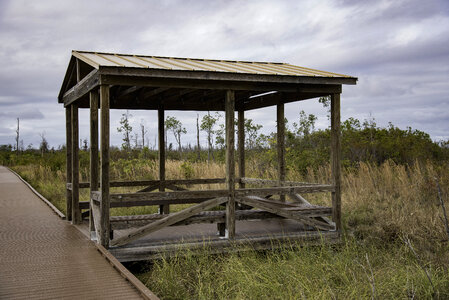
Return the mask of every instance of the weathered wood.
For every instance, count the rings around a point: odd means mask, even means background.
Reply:
[[[98,140],[98,109],[99,99],[98,91],[91,91],[90,94],[90,191],[98,191],[99,185],[99,163]],[[90,233],[95,232],[94,219],[92,213],[92,207],[89,211],[89,229]],[[93,205],[91,202],[91,206]]]
[[[91,199],[97,202],[101,202],[101,191],[91,191],[90,195],[90,199]]]
[[[244,115],[244,111],[245,110],[242,109],[238,110],[238,154],[239,178],[244,178],[245,176],[245,136]],[[241,181],[239,181],[239,188],[245,188],[245,183]]]
[[[275,180],[252,178],[245,177],[243,178],[239,178],[239,181],[243,183],[254,185],[266,185],[279,186],[279,181]],[[299,186],[308,185],[306,186],[313,185],[322,185],[319,183],[299,182],[291,181],[283,181],[281,186]]]
[[[90,201],[80,201],[79,204],[79,206],[81,210],[84,209],[89,209],[90,207]]]
[[[120,230],[133,228],[137,228],[164,218],[164,215],[156,214],[149,215],[117,216],[111,216],[111,230]],[[225,224],[226,211],[205,211],[173,224],[170,226],[179,226],[203,223],[212,223]],[[262,210],[236,210],[235,217],[236,215],[236,221],[249,220],[259,220],[268,219],[285,218]],[[309,217],[314,217],[330,215],[332,214],[332,208],[328,207],[315,207],[301,208],[295,207],[297,208],[283,208],[287,210],[294,210],[296,214]]]
[[[340,159],[341,155],[340,142],[340,94],[332,94],[331,97],[331,155],[332,177],[332,183],[335,187],[335,190],[332,194],[333,222],[335,222],[337,231],[341,230],[341,174]]]
[[[303,205],[306,206],[312,206],[307,200],[300,195],[298,194],[288,194],[288,196],[292,199],[294,203],[298,203]]]
[[[111,241],[112,246],[121,246],[140,238],[141,237],[181,221],[190,217],[202,211],[210,209],[228,201],[227,197],[221,197],[206,201],[202,203],[192,206],[176,213],[170,214],[163,218],[157,221],[139,228],[135,231],[131,232],[124,236]]]
[[[334,185],[303,185],[301,186],[287,186],[279,187],[257,188],[251,188],[239,189],[235,191],[235,195],[240,197],[245,196],[249,196],[254,195],[258,196],[279,195],[284,195],[296,193],[308,193],[327,192],[331,192],[335,190]]]
[[[181,199],[171,199],[167,200],[161,199],[156,199],[148,200],[140,199],[132,201],[120,202],[121,201],[112,202],[110,203],[110,207],[135,207],[140,206],[165,205],[170,204],[168,205],[177,204],[188,204],[199,203],[215,198],[213,197],[209,197],[207,198],[203,198]]]
[[[137,193],[148,192],[149,192],[159,189],[160,185],[159,183],[155,184],[154,184],[146,187],[137,191]]]
[[[98,240],[101,234],[101,228],[100,224],[101,216],[101,212],[100,204],[95,202],[91,200],[90,202],[92,211],[92,215],[94,222],[93,222],[95,234],[95,236],[93,236],[91,232],[90,237],[90,238],[99,242],[99,240]]]
[[[234,239],[235,235],[235,178],[234,141],[235,136],[234,129],[235,96],[234,91],[228,90],[226,93],[225,105],[226,137],[226,186],[228,190],[228,200],[226,204],[226,231],[228,239]]]
[[[119,193],[110,195],[110,199],[111,203],[124,203],[129,202],[159,200],[161,201],[170,200],[204,199],[209,198],[229,196],[229,189],[221,189],[219,190],[196,190],[164,192],[153,192],[131,193]],[[249,196],[253,195],[257,196],[280,195],[284,195],[298,193],[333,192],[335,189],[333,185],[312,185],[308,186],[304,185],[305,186],[288,186],[280,187],[258,188],[251,188],[239,189],[234,191],[235,196]]]
[[[66,181],[67,185],[66,196],[66,219],[71,222],[72,219],[72,194],[71,190],[72,174],[72,140],[71,117],[71,106],[67,106],[65,110],[66,116]],[[70,189],[67,188],[70,183]]]
[[[208,184],[214,184],[225,183],[225,178],[212,178],[210,179],[181,179],[165,180],[165,185],[187,185]],[[139,180],[135,181],[110,181],[110,187],[128,187],[145,186],[156,185],[160,185],[160,180]],[[79,188],[90,188],[90,183],[86,182],[82,182],[84,183],[79,183]]]
[[[110,211],[109,186],[109,155],[110,131],[109,104],[110,101],[109,96],[109,86],[105,85],[101,85],[100,88],[101,121],[101,137],[100,141],[101,153],[101,177],[100,188],[101,194],[100,217],[99,228],[100,233],[98,237],[98,241],[103,247],[108,248],[109,246],[110,222],[109,223]]]
[[[209,254],[255,250],[278,249],[284,249],[286,244],[290,247],[292,243],[298,247],[302,245],[321,245],[325,243],[331,244],[339,241],[339,237],[337,233],[333,231],[306,231],[308,232],[289,233],[285,233],[266,236],[245,236],[232,241],[227,239],[213,240],[206,242],[202,240],[198,241],[167,244],[149,245],[137,247],[112,248],[110,251],[120,262],[148,260],[164,258],[176,255],[179,258],[180,250],[184,250],[184,253],[191,253],[191,251],[199,250],[202,251],[206,245]]]
[[[166,148],[165,143],[165,116],[164,109],[160,108],[158,111],[158,137],[159,147],[158,151],[159,167],[159,191],[165,191],[165,163],[166,159],[165,152]],[[159,208],[159,214],[169,214],[169,205],[161,205]]]
[[[197,199],[212,198],[219,197],[228,196],[229,191],[224,189],[222,190],[206,190],[184,191],[160,192],[151,192],[133,193],[131,194],[127,193],[123,193],[111,194],[110,197],[111,202],[124,202],[144,200],[172,200],[193,199]]]
[[[284,108],[284,104],[282,103],[282,93],[278,96],[280,97],[279,101],[281,101],[277,106],[277,144],[278,166],[278,177],[279,185],[282,186],[282,182],[285,181],[285,157],[284,159],[285,153],[285,123]],[[285,201],[285,195],[280,195],[281,201]]]
[[[91,211],[90,209],[81,213],[81,219],[83,220],[87,218],[90,218],[91,216]],[[89,222],[90,224],[90,221]]]
[[[330,230],[334,228],[326,223],[315,220],[308,217],[305,217],[299,214],[294,211],[286,210],[277,206],[272,203],[268,203],[265,201],[259,201],[265,199],[252,196],[248,197],[237,198],[237,201],[250,206],[261,209],[274,214],[279,215],[286,218],[295,220],[308,225],[324,230]]]
[[[167,188],[173,191],[188,191],[188,189],[180,187],[176,185],[166,185],[166,189]]]
[[[79,186],[78,188],[79,180],[79,136],[78,113],[78,108],[74,103],[71,108],[72,146],[72,224],[81,224],[81,212],[79,208]]]
[[[149,215],[145,215],[123,216],[111,217],[111,229],[126,229],[139,227],[156,221],[165,217],[165,216],[158,214],[153,214]],[[176,223],[175,223],[170,226],[178,226],[202,223],[220,223],[225,224],[226,211],[204,211],[195,215]],[[236,212],[236,220],[252,220],[274,218],[284,218],[261,210],[240,210]]]
[[[301,207],[307,208],[311,208],[315,206],[311,204],[307,201],[307,200],[300,195],[298,194],[289,194],[290,198],[296,203],[298,203],[302,206]],[[335,228],[335,223],[330,220],[330,219],[323,215],[324,216],[317,216],[315,217],[317,220],[325,222],[329,224]],[[333,211],[333,209],[331,209],[331,214],[329,214],[327,215],[331,215]]]
[[[94,89],[99,86],[99,70],[95,69],[92,71],[80,81],[73,87],[63,95],[62,99],[65,107],[70,106],[73,102],[82,97]]]
[[[120,84],[132,86],[148,86],[165,87],[188,88],[219,89],[220,86],[213,85],[221,83],[221,88],[226,90],[230,89],[235,90],[252,90],[247,86],[252,86],[261,88],[265,86],[267,91],[280,90],[284,91],[285,87],[289,85],[296,85],[291,90],[295,92],[299,84],[321,84],[328,85],[351,84],[356,84],[357,78],[342,77],[296,76],[287,76],[235,73],[223,72],[197,71],[193,72],[189,71],[136,68],[104,67],[101,71],[101,84],[108,84],[115,85]],[[163,81],[171,83],[164,85],[155,83],[158,81]],[[195,82],[197,85],[193,86]]]

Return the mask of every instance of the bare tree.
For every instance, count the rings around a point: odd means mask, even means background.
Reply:
[[[142,118],[140,125],[141,132],[142,144],[142,150],[145,146],[145,137],[147,133],[147,130],[145,130],[145,126]]]
[[[16,137],[16,151],[18,155],[20,149],[19,146],[20,131],[19,122],[19,118],[17,118],[17,122]]]
[[[87,138],[86,138],[82,140],[82,149],[85,151],[89,150],[88,149],[88,142]]]
[[[138,146],[139,137],[138,133],[135,133],[133,137],[134,137],[134,145],[135,143],[134,148],[137,149],[138,149],[139,144]]]
[[[200,134],[199,116],[199,114],[198,113],[197,116],[196,120],[197,136],[197,146],[198,162],[201,158],[201,150],[199,134]]]
[[[43,132],[38,135],[41,137],[40,147],[39,148],[41,152],[41,155],[43,158],[44,154],[44,153],[48,152],[49,148],[49,145],[45,137],[45,132]]]

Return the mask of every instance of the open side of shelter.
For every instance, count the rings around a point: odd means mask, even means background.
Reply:
[[[73,51],[58,99],[66,108],[67,154],[67,220],[79,225],[84,217],[89,217],[89,231],[92,237],[122,261],[149,259],[183,248],[196,249],[205,245],[214,251],[234,251],[238,245],[248,245],[254,249],[268,249],[285,240],[308,241],[338,241],[341,227],[340,130],[340,96],[343,84],[356,84],[358,78],[281,63],[195,59]],[[224,111],[226,135],[226,178],[166,180],[165,169],[164,119],[166,110]],[[331,152],[332,180],[329,184],[285,181],[285,132],[284,103],[331,95]],[[159,180],[123,181],[110,181],[109,166],[110,128],[109,114],[111,109],[158,110],[159,160]],[[277,131],[278,177],[272,180],[249,178],[245,175],[244,123],[245,111],[270,106],[277,106]],[[90,108],[90,182],[79,183],[79,137],[78,112],[80,108]],[[151,206],[159,206],[159,214],[132,216],[110,216],[110,207]],[[332,207],[325,207],[311,204],[303,197],[305,193],[331,192]],[[144,187],[136,193],[110,193],[110,187]],[[225,189],[187,190],[187,186],[225,184]],[[234,113],[238,114],[237,156],[238,172],[236,177]],[[90,202],[79,202],[79,188],[90,188]],[[194,204],[178,212],[170,213],[171,204]],[[219,205],[226,205],[226,210],[215,210]]]

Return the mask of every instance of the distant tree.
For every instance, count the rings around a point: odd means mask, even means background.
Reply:
[[[126,113],[122,115],[121,119],[120,120],[120,125],[117,129],[118,133],[123,133],[123,139],[122,148],[128,152],[131,148],[130,138],[131,138],[132,127],[129,120],[132,116],[127,110]]]
[[[88,141],[85,137],[85,139],[83,139],[82,143],[83,147],[82,145],[82,150],[87,151],[88,149]]]
[[[200,160],[201,156],[200,137],[199,139],[200,130],[199,119],[199,114],[197,114],[196,122],[197,136],[197,149],[198,161]]]
[[[167,130],[172,131],[173,134],[178,145],[179,152],[181,157],[182,157],[182,153],[181,136],[182,134],[186,134],[187,132],[186,128],[182,125],[181,121],[179,121],[176,117],[168,116],[167,115],[165,122],[165,126]]]
[[[41,156],[43,157],[45,153],[49,151],[49,145],[45,137],[45,132],[43,132],[38,135],[41,137],[40,147],[39,148],[41,152]]]
[[[328,120],[330,120],[331,108],[331,96],[324,96],[319,98],[319,104],[320,102],[323,106],[323,107],[327,109],[327,116]]]
[[[208,161],[210,161],[211,155],[213,159],[213,144],[214,132],[214,128],[219,119],[221,115],[218,113],[216,113],[215,117],[211,115],[209,111],[208,110],[208,114],[203,116],[200,127],[201,131],[202,131],[206,132],[207,136],[208,146]]]
[[[20,131],[19,122],[19,118],[17,118],[17,122],[16,137],[16,152],[19,153],[20,151],[19,145]]]
[[[144,149],[145,145],[145,137],[147,134],[147,130],[145,128],[144,122],[142,118],[140,125],[141,132],[142,144],[142,149]]]
[[[312,114],[308,114],[308,116],[302,109],[300,112],[299,122],[298,123],[294,122],[293,124],[294,132],[297,136],[303,136],[303,137],[307,136],[315,130],[315,123],[317,119],[317,117],[316,116]]]
[[[138,149],[139,145],[138,144],[139,140],[139,136],[138,133],[136,133],[133,135],[134,143],[134,148],[137,149]]]
[[[259,130],[263,128],[263,126],[259,124],[254,123],[252,119],[246,119],[246,117],[244,122],[245,136],[245,140],[246,148],[249,149],[253,149],[257,147],[261,146],[262,143],[261,138],[259,134]]]

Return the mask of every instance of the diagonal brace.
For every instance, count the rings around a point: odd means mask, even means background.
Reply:
[[[219,205],[228,201],[228,197],[220,197],[209,200],[203,202],[180,211],[172,214],[170,214],[163,218],[147,225],[141,227],[131,232],[126,235],[111,241],[111,246],[121,246],[138,239],[141,237],[186,219],[202,211],[207,210]]]

